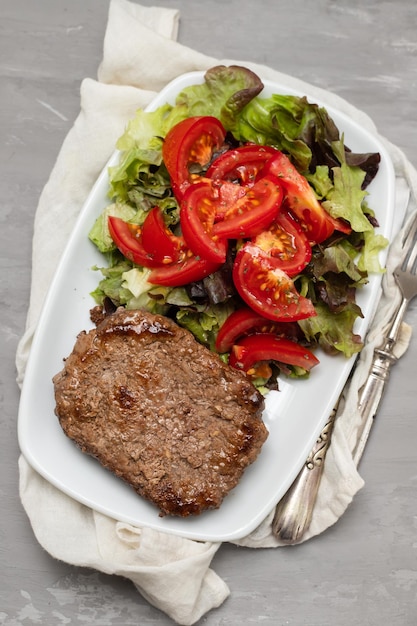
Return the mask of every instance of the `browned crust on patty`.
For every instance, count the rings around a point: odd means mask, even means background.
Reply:
[[[56,412],[63,430],[83,451],[97,458],[101,464],[130,484],[140,495],[156,504],[162,514],[181,516],[196,515],[207,509],[218,508],[224,498],[238,483],[246,467],[255,461],[268,434],[261,417],[265,401],[245,375],[229,367],[219,357],[197,342],[191,334],[168,318],[137,310],[131,311],[120,308],[100,322],[96,329],[80,333],[70,356],[66,359],[63,370],[54,377]]]

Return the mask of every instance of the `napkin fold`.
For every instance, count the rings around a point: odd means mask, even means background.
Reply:
[[[80,94],[80,113],[63,144],[49,179],[39,199],[34,226],[31,293],[26,329],[18,347],[16,359],[18,385],[22,384],[33,335],[53,272],[65,247],[68,236],[93,184],[112,153],[117,139],[137,109],[145,107],[168,82],[184,72],[209,69],[212,65],[237,63],[249,67],[264,77],[309,93],[327,105],[337,107],[373,133],[378,133],[370,118],[339,97],[264,66],[244,60],[221,60],[208,57],[177,42],[179,14],[177,10],[146,7],[123,0],[111,0],[102,58],[97,81],[87,77],[82,83]],[[170,616],[173,621],[184,626],[194,624],[208,611],[221,605],[230,593],[226,584],[209,566],[221,543],[195,541],[119,522],[94,511],[63,494],[35,472],[21,455],[19,460],[20,496],[37,540],[53,557],[70,563],[129,578],[147,600]],[[351,458],[358,426],[357,406],[358,393],[366,378],[374,350],[385,327],[386,321],[398,304],[399,296],[392,273],[398,258],[400,246],[398,235],[391,245],[387,272],[384,276],[382,296],[371,328],[348,388],[344,392],[343,408],[337,418],[312,521],[304,540],[320,533],[338,520],[364,482]],[[396,233],[404,220],[404,195],[411,191],[412,200],[407,213],[416,211],[417,173],[400,149],[381,137],[391,156],[396,170]],[[255,531],[234,543],[250,547],[278,547],[282,545],[271,533],[272,512]],[[398,357],[406,350],[411,330],[404,324]]]

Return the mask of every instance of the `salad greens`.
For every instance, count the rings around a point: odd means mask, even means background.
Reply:
[[[110,168],[109,203],[92,227],[88,236],[105,257],[107,264],[99,269],[103,276],[92,295],[99,305],[109,298],[115,306],[122,305],[132,309],[139,307],[171,316],[181,325],[191,330],[198,340],[212,349],[219,328],[238,304],[227,267],[197,284],[171,288],[153,285],[148,282],[150,271],[131,263],[118,252],[108,231],[107,218],[111,214],[136,224],[142,224],[149,210],[157,204],[163,212],[165,221],[174,231],[179,222],[179,208],[172,192],[169,176],[162,159],[163,140],[170,128],[183,119],[197,115],[212,115],[219,118],[235,143],[252,142],[272,146],[287,154],[300,173],[306,177],[318,198],[332,217],[345,219],[353,226],[351,235],[336,233],[322,244],[314,246],[312,260],[304,271],[294,279],[299,292],[313,301],[318,316],[297,322],[304,333],[307,345],[319,345],[328,353],[342,353],[348,358],[360,350],[363,342],[353,331],[355,320],[363,314],[355,301],[356,289],[366,283],[370,272],[381,272],[377,254],[389,243],[374,231],[376,220],[366,201],[366,187],[378,171],[379,153],[357,154],[350,151],[326,110],[302,97],[275,94],[267,98],[260,96],[263,84],[253,72],[238,66],[218,66],[206,72],[204,83],[185,88],[178,96],[174,105],[165,104],[153,112],[138,111],[117,143],[121,162]]]

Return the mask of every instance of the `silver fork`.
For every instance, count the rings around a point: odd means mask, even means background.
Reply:
[[[375,349],[371,370],[368,378],[361,391],[358,406],[358,410],[362,418],[361,424],[357,436],[357,442],[353,454],[354,462],[358,465],[364,450],[374,418],[376,414],[390,374],[390,368],[397,360],[395,353],[395,347],[398,341],[403,320],[408,307],[412,299],[417,296],[417,213],[409,222],[403,233],[401,258],[393,274],[402,295],[402,300],[381,346]]]
[[[380,347],[375,349],[371,368],[366,382],[360,391],[358,410],[361,417],[356,446],[353,451],[354,463],[358,465],[367,442],[371,428],[389,378],[390,368],[398,360],[394,353],[400,335],[401,325],[410,301],[417,296],[417,212],[404,231],[402,241],[402,253],[397,267],[394,271],[394,276],[402,295],[402,300]],[[290,488],[277,505],[272,525],[272,533],[282,541],[289,544],[298,542],[309,527],[323,469],[325,458],[330,442],[336,412],[336,408],[330,417],[304,466]]]

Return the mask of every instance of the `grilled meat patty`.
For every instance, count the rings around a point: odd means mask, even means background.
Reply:
[[[239,481],[246,467],[256,459],[268,434],[261,417],[265,401],[244,374],[229,367],[219,357],[197,342],[189,331],[182,328],[166,317],[138,310],[130,311],[121,308],[99,322],[97,328],[79,333],[72,353],[65,361],[63,370],[54,377],[56,412],[63,430],[83,451],[96,457],[100,463],[130,484],[140,495],[156,504],[162,515],[186,516],[199,514],[204,510],[218,508],[224,498]]]

